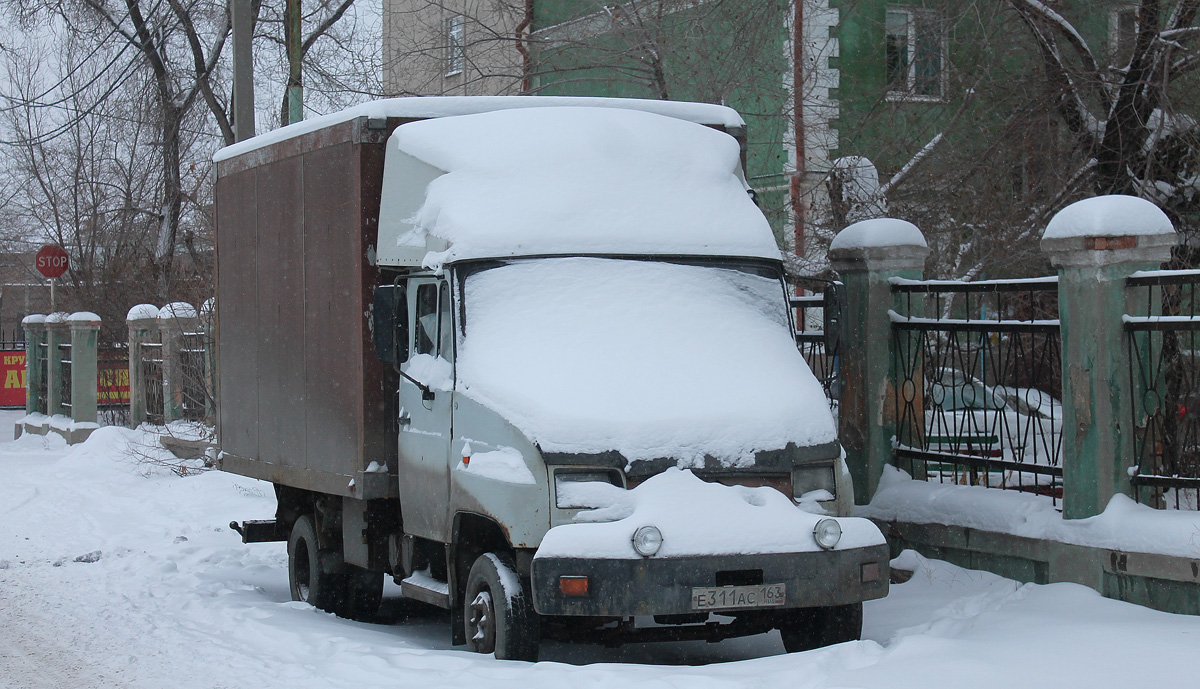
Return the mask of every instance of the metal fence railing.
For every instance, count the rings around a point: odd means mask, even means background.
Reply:
[[[38,342],[36,351],[37,359],[36,364],[38,373],[37,380],[37,388],[38,392],[37,401],[37,412],[44,415],[48,413],[48,409],[47,404],[49,347],[47,342],[43,340]]]
[[[817,278],[793,277],[788,280],[799,292],[808,292],[790,298],[790,305],[795,312],[797,332],[796,337],[797,345],[812,371],[822,386],[832,409],[836,412],[839,404],[840,343],[834,338],[826,338],[825,328],[827,297],[830,291],[840,288],[840,283]]]
[[[59,364],[58,389],[60,410],[55,410],[56,413],[60,413],[70,416],[72,407],[72,368],[73,364],[72,355],[72,345],[68,343],[58,343]]]
[[[181,338],[180,355],[180,369],[182,376],[182,418],[194,421],[208,421],[210,416],[211,402],[212,397],[208,380],[206,337],[206,332],[184,332]]]
[[[896,464],[920,479],[1010,489],[1048,495],[1057,502],[1062,492],[1062,411],[1061,342],[1058,315],[1057,277],[1018,280],[954,281],[920,281],[895,278],[891,281],[898,308],[891,313],[895,351],[893,392],[897,415]]]
[[[1200,509],[1200,309],[1200,270],[1148,271],[1136,273],[1127,279],[1128,303],[1140,305],[1142,313],[1125,315],[1124,323],[1129,351],[1131,388],[1134,392],[1134,419],[1135,447],[1130,478],[1137,500],[1152,507],[1195,510]]]
[[[165,419],[164,396],[163,345],[159,342],[145,342],[140,345],[141,357],[140,364],[145,397],[146,422],[156,425],[162,425]]]

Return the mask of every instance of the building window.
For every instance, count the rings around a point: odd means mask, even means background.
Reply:
[[[1118,68],[1124,68],[1129,64],[1133,54],[1137,37],[1138,27],[1138,10],[1136,6],[1125,6],[1113,10],[1110,14],[1110,43],[1112,66]]]
[[[462,73],[464,66],[464,49],[463,16],[457,15],[447,20],[446,27],[447,64],[446,77]]]
[[[939,100],[943,98],[945,89],[946,37],[943,19],[938,12],[900,8],[889,8],[886,13],[885,31],[886,35],[885,64],[889,97],[898,99]]]

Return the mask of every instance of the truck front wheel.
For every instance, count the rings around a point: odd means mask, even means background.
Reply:
[[[463,600],[467,649],[480,653],[494,653],[496,659],[537,661],[541,629],[537,614],[533,609],[528,586],[514,570],[510,562],[493,553],[486,553],[477,558],[470,571]]]
[[[311,516],[303,515],[295,520],[288,543],[288,564],[290,591],[293,600],[305,602],[328,612],[336,612],[338,602],[341,596],[340,586],[342,582],[336,567],[330,566],[340,559],[335,551],[319,549],[315,528]]]
[[[856,604],[798,609],[789,611],[783,623],[779,627],[785,651],[789,653],[810,650],[849,641],[859,640],[861,636],[863,613],[862,602]]]

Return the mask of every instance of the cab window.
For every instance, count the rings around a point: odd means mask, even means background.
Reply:
[[[439,356],[448,361],[453,361],[454,343],[452,320],[452,311],[450,295],[448,284],[443,281],[440,288],[439,313]]]
[[[415,354],[435,354],[435,345],[437,337],[437,285],[432,283],[418,285],[416,298],[415,329]]]

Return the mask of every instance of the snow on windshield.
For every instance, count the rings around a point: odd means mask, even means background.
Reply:
[[[429,236],[449,242],[449,250],[426,255],[425,264],[434,267],[458,259],[543,254],[670,254],[781,257],[768,222],[750,198],[740,175],[740,150],[736,139],[708,127],[652,113],[610,108],[562,107],[502,111],[412,122],[396,128],[388,144],[389,165],[409,157],[447,173],[433,179],[416,214],[402,223],[407,229],[398,236],[397,245],[424,247]]]
[[[833,442],[837,436],[822,389],[794,345],[780,281],[726,268],[598,258],[559,258],[519,262],[472,274],[465,282],[465,333],[457,361],[458,389],[501,414],[545,451],[583,453],[620,451],[628,461],[670,457],[683,466],[702,466],[705,454],[732,465],[752,462],[754,452]]]

